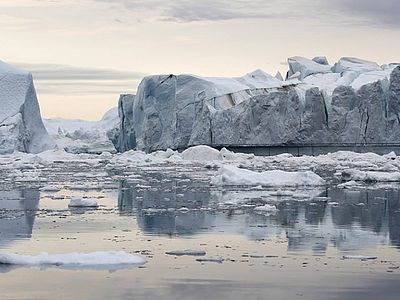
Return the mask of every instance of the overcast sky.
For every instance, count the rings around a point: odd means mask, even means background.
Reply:
[[[99,119],[106,110],[117,105],[119,93],[133,93],[142,77],[148,74],[171,73],[189,73],[207,76],[241,76],[255,69],[260,68],[274,75],[278,69],[283,72],[288,68],[285,64],[287,57],[298,55],[309,57],[325,54],[331,63],[343,56],[354,56],[383,63],[400,62],[400,0],[182,0],[169,1],[155,0],[0,0],[0,60],[18,65],[31,71],[34,76],[43,115],[49,117]]]

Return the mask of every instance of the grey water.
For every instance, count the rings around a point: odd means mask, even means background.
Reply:
[[[47,266],[27,268],[0,264],[0,299],[55,299],[55,295],[60,299],[181,299],[354,299],[397,299],[400,291],[400,192],[396,189],[363,189],[356,191],[340,190],[333,188],[313,191],[313,200],[294,199],[292,195],[271,196],[271,191],[250,189],[216,190],[188,181],[183,189],[173,180],[165,184],[150,184],[145,187],[123,181],[114,188],[80,191],[65,188],[57,193],[41,193],[35,186],[6,189],[0,192],[0,251],[33,255],[43,252],[59,253],[103,251],[124,251],[144,257],[148,263],[139,267],[104,270],[77,269],[73,270]],[[100,205],[98,209],[68,209],[68,197],[82,194],[97,199]],[[206,257],[218,256],[223,258],[223,263],[198,261],[197,256],[172,256],[165,252],[188,249],[206,251]],[[253,207],[265,202],[276,205],[278,211],[274,214],[256,214]],[[347,255],[377,256],[375,260],[342,259]]]

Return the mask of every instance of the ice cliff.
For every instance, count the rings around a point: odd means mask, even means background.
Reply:
[[[40,110],[31,74],[13,67],[0,61],[0,154],[7,154],[16,151],[31,153],[37,153],[54,148],[55,144],[47,132],[43,124],[41,117]]]
[[[317,57],[311,60],[303,57],[293,57],[288,59],[289,70],[285,81],[279,73],[274,77],[260,70],[239,78],[207,78],[190,75],[158,75],[144,78],[139,87],[136,95],[123,95],[119,101],[120,129],[114,141],[119,152],[135,148],[149,152],[168,148],[183,149],[194,145],[229,146],[257,145],[261,146],[278,145],[338,144],[351,143],[364,144],[400,142],[400,65],[394,64],[380,66],[376,63],[354,58],[343,58],[331,67],[325,57]]]

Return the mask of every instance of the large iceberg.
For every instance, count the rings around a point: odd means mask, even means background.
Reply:
[[[264,146],[356,143],[361,145],[380,143],[400,143],[400,65],[394,64],[380,66],[376,63],[349,57],[342,58],[332,67],[324,56],[311,59],[300,57],[288,58],[289,69],[286,81],[280,76],[274,77],[260,70],[251,73],[239,78],[207,78],[191,75],[157,75],[144,78],[139,87],[136,96],[123,96],[118,104],[121,122],[116,145],[119,151],[125,151],[134,148],[148,152],[168,149],[183,149],[197,145],[208,145],[216,147],[229,146]]]
[[[22,70],[13,67],[0,61],[0,154],[6,154],[18,151],[32,153],[37,153],[54,148],[55,144],[47,132],[43,124],[41,117],[40,110],[31,74]]]

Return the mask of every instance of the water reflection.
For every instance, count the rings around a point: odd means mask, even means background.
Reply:
[[[139,227],[149,234],[185,235],[207,232],[241,234],[253,240],[270,238],[277,235],[286,237],[288,242],[288,250],[296,252],[310,250],[317,254],[324,254],[330,245],[342,251],[358,250],[383,245],[388,245],[400,248],[400,195],[398,190],[372,190],[352,191],[333,189],[318,192],[322,196],[330,198],[310,201],[301,201],[290,199],[290,196],[282,197],[270,197],[266,191],[255,191],[210,192],[210,190],[196,191],[174,191],[169,189],[165,192],[158,190],[129,188],[126,184],[122,184],[118,200],[120,213],[136,212]],[[239,193],[241,201],[248,203],[266,202],[275,204],[279,210],[276,214],[267,216],[254,214],[252,206],[238,204],[226,207],[217,204],[236,198]],[[181,211],[182,207],[190,209]],[[314,192],[314,197],[319,194]]]
[[[39,205],[40,193],[36,190],[26,189],[28,190],[16,191],[0,191],[0,243],[2,246],[18,239],[30,238],[32,234],[32,231],[35,219],[35,215]]]
[[[259,240],[277,237],[287,240],[288,250],[295,252],[310,250],[317,254],[325,254],[330,246],[342,251],[358,250],[376,247],[380,245],[391,246],[400,249],[400,194],[398,190],[373,190],[351,191],[332,189],[321,191],[303,191],[303,195],[307,193],[313,197],[320,195],[328,198],[319,198],[314,200],[300,201],[289,195],[273,196],[269,191],[215,191],[208,189],[192,187],[180,188],[172,183],[167,186],[152,188],[135,187],[121,182],[118,198],[119,213],[123,215],[134,215],[143,234],[178,235],[184,237],[202,233],[243,235],[252,240]],[[0,245],[4,246],[18,239],[30,238],[39,203],[40,193],[34,190],[0,191]],[[276,205],[279,210],[276,214],[268,215],[254,214],[253,207],[264,202]],[[105,213],[101,210],[92,213],[94,214]],[[331,203],[337,201],[337,206]]]

